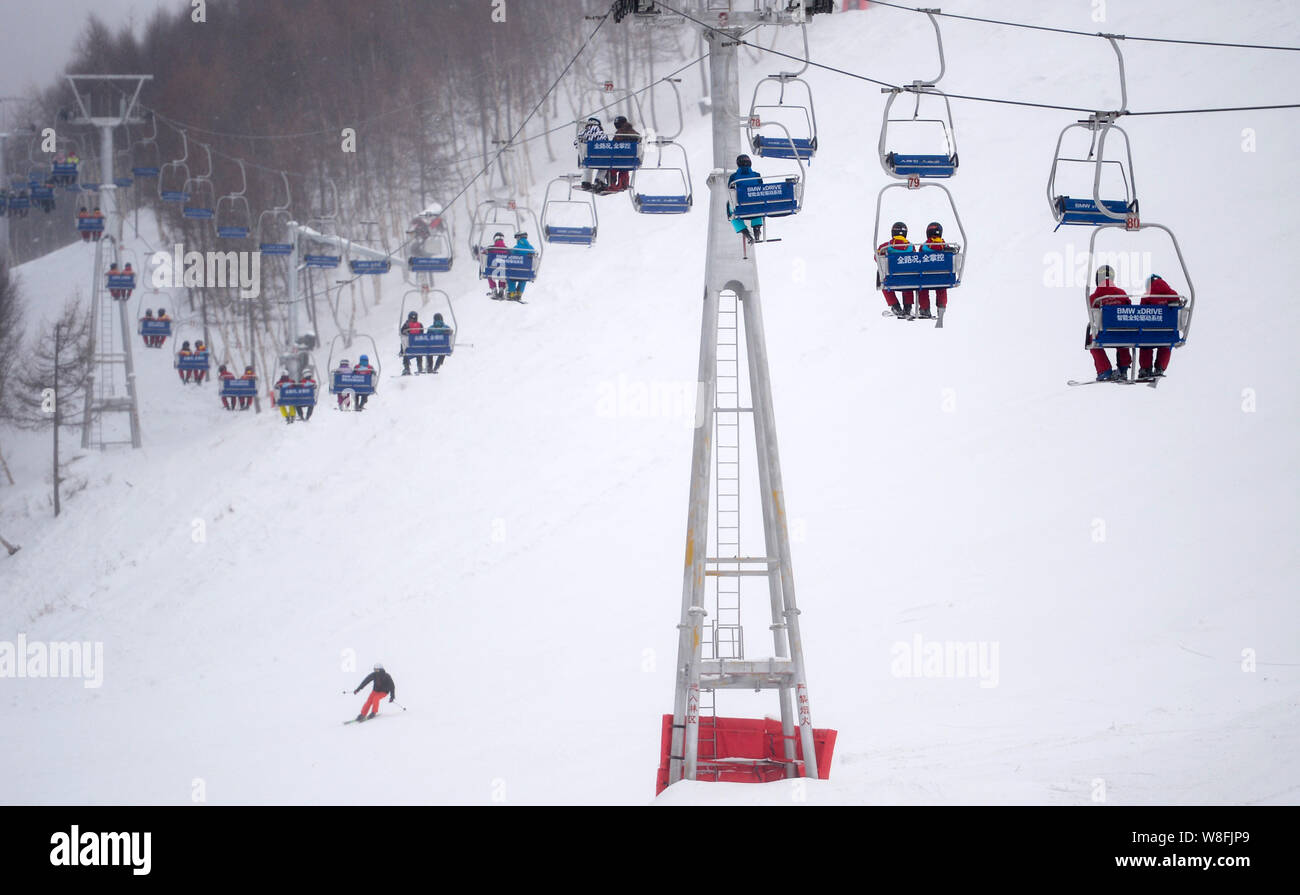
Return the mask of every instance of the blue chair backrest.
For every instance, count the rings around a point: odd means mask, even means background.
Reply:
[[[413,256],[409,260],[409,271],[414,272],[449,272],[452,268],[452,257]]]
[[[77,228],[79,232],[102,232],[105,228],[105,218],[82,217],[77,219]]]
[[[30,190],[30,195],[32,199],[40,200],[53,199],[53,186],[33,185]]]
[[[287,384],[277,386],[277,404],[281,406],[298,407],[314,406],[317,402],[317,386],[313,384]]]
[[[364,260],[350,260],[349,266],[352,273],[358,275],[379,275],[388,273],[391,268],[391,263],[385,259],[368,259]]]
[[[792,160],[797,158],[806,162],[812,159],[816,151],[816,138],[787,138],[783,135],[771,136],[755,135],[752,142],[753,151],[761,157]]]
[[[124,289],[131,290],[135,288],[136,280],[134,273],[126,274],[118,273],[116,274],[109,274],[107,278],[107,287],[111,289]]]
[[[956,253],[949,251],[921,251],[890,252],[885,255],[885,274],[882,279],[882,287],[891,290],[904,290],[950,288],[959,285],[955,267]]]
[[[331,395],[347,391],[360,395],[370,395],[374,393],[374,373],[359,374],[352,372],[342,372],[337,370],[332,373],[330,388]]]
[[[640,152],[640,140],[627,140],[607,139],[587,142],[580,144],[580,167],[619,170],[634,170],[641,165]]]
[[[288,243],[259,243],[259,250],[263,255],[282,256],[287,256],[292,254],[292,244]]]
[[[685,195],[667,196],[640,194],[635,194],[637,210],[642,213],[651,214],[673,214],[689,212],[691,207],[690,197]]]
[[[212,219],[214,215],[214,209],[198,206],[187,206],[183,206],[182,213],[184,218],[190,219],[205,220]]]
[[[175,365],[176,369],[187,370],[206,370],[210,369],[210,352],[204,351],[186,356],[177,355]]]
[[[432,329],[419,333],[403,334],[402,343],[405,353],[411,356],[440,356],[452,354],[452,339],[453,331],[449,329]]]
[[[924,178],[944,178],[953,176],[957,168],[957,157],[940,154],[907,154],[891,153],[887,158],[894,173],[907,176],[918,176]]]
[[[481,276],[492,278],[532,282],[536,277],[535,267],[536,253],[503,252],[499,251],[480,251],[480,270]]]
[[[257,397],[257,378],[248,379],[236,378],[222,379],[220,387],[220,397]]]
[[[338,267],[341,260],[341,256],[318,254],[308,254],[303,258],[308,268],[334,269]]]
[[[1101,328],[1095,339],[1096,344],[1120,346],[1169,346],[1181,341],[1178,330],[1179,308],[1162,305],[1106,305],[1101,308]]]
[[[217,229],[217,235],[221,238],[236,238],[240,239],[247,238],[250,232],[250,228],[242,226],[219,226]]]
[[[143,336],[159,336],[170,337],[172,330],[172,320],[168,319],[162,320],[155,318],[142,318],[139,322],[139,334]]]
[[[54,175],[65,176],[76,176],[78,164],[70,162],[54,162],[52,169]]]
[[[596,231],[595,227],[578,227],[546,226],[545,234],[548,241],[561,244],[568,244],[588,246],[594,244]]]
[[[133,175],[137,177],[155,177],[159,176],[159,167],[142,166],[140,167],[134,167],[132,170]]]
[[[1098,209],[1093,199],[1081,199],[1062,196],[1057,198],[1057,209],[1059,222],[1064,225],[1096,225],[1116,222],[1116,218],[1108,217]],[[1100,204],[1113,213],[1122,217],[1136,210],[1123,200],[1109,200],[1103,199]]]
[[[756,180],[737,181],[733,186],[735,198],[733,205],[733,217],[783,216],[793,214],[798,210],[795,181],[789,179],[771,182]]]

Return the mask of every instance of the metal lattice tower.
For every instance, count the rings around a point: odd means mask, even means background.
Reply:
[[[116,127],[144,123],[136,114],[138,96],[145,82],[152,79],[152,75],[65,75],[73,91],[78,114],[69,117],[67,124],[96,127],[100,130],[101,146],[99,156],[101,188],[99,204],[106,220],[105,235],[96,243],[94,267],[92,273],[91,342],[89,348],[92,361],[83,414],[81,445],[83,449],[129,443],[134,448],[141,447],[140,422],[132,353],[132,331],[125,300],[118,300],[118,326],[114,326],[113,299],[106,294],[104,245],[112,245],[112,262],[119,262],[123,218],[116,199],[113,132]],[[130,439],[104,439],[103,417],[110,412],[127,414],[130,430]],[[124,91],[116,87],[116,82],[133,82],[134,90]],[[112,89],[97,96],[92,88],[96,83]],[[80,88],[83,82],[92,86],[84,95]]]
[[[776,3],[752,12],[699,12],[713,22],[702,30],[708,43],[713,133],[713,173],[709,176],[710,204],[698,380],[700,384],[694,438],[668,783],[684,779],[718,779],[724,768],[735,769],[736,761],[720,754],[717,724],[700,724],[706,713],[717,719],[717,690],[777,691],[784,747],[779,762],[787,777],[797,776],[796,737],[802,751],[804,776],[818,777],[779,458],[755,255],[744,251],[727,217],[727,173],[742,148],[740,133],[748,119],[740,110],[737,40],[751,25],[802,23],[801,10],[775,11]],[[761,580],[766,581],[773,649],[769,658],[753,658],[761,647],[759,640],[745,641],[741,605],[754,609]],[[742,535],[743,519],[756,503],[761,516],[762,540],[753,548]],[[747,496],[756,478],[758,495]]]

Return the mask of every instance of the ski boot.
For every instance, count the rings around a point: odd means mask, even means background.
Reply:
[[[358,722],[363,722],[366,718],[366,716],[364,712],[357,716],[355,720]]]
[[[1139,381],[1149,380],[1155,377],[1154,368],[1140,368],[1138,374]]]
[[[899,305],[894,305],[890,308],[898,319],[905,319],[907,315],[906,311]]]
[[[1111,369],[1108,369],[1098,374],[1096,378],[1097,381],[1110,381],[1116,378],[1115,371]]]
[[[754,236],[750,229],[747,227],[740,231],[740,232],[747,246],[754,244],[755,240]]]
[[[753,235],[753,240],[756,242],[760,242],[764,241],[763,232],[762,230],[763,226],[762,224],[755,224],[752,229]]]
[[[917,317],[920,319],[934,319],[929,309],[922,307],[918,312]]]
[[[1130,368],[1128,366],[1124,366],[1119,368],[1118,374],[1115,378],[1122,380],[1127,381],[1129,377],[1129,372]]]

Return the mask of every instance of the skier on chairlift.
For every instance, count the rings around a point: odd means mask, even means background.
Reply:
[[[1114,284],[1114,270],[1108,265],[1103,265],[1097,269],[1095,277],[1096,288],[1089,297],[1090,307],[1097,308],[1113,305],[1131,305],[1131,299],[1123,289]],[[1115,349],[1119,368],[1118,372],[1112,369],[1109,359],[1104,349],[1091,347],[1090,329],[1086,336],[1085,347],[1089,349],[1094,361],[1098,381],[1127,379],[1132,360],[1130,348],[1122,347]]]
[[[486,268],[490,273],[493,269],[493,255],[504,255],[509,253],[509,248],[506,244],[503,233],[498,232],[494,234],[492,245],[484,249],[489,257],[486,263]],[[490,289],[489,296],[496,300],[504,300],[506,296],[507,281],[503,279],[494,279],[488,276],[488,281]]]
[[[732,220],[733,227],[737,233],[743,236],[746,244],[752,244],[757,241],[763,241],[762,229],[765,221],[762,217],[747,219],[736,219]],[[738,155],[736,160],[737,170],[728,177],[728,186],[749,181],[761,181],[761,175],[752,169],[752,160],[747,154]],[[730,217],[732,209],[729,202],[726,209]]]
[[[535,254],[536,250],[530,243],[526,232],[520,231],[515,234],[516,243],[510,250],[510,254],[517,255]],[[507,284],[508,288],[507,296],[509,300],[521,301],[523,292],[527,284],[525,280],[509,280]]]
[[[877,247],[877,255],[884,256],[888,253],[907,252],[913,251],[913,247],[908,238],[908,228],[904,222],[898,221],[891,226],[891,239]],[[903,290],[903,302],[901,306],[893,290],[882,288],[880,275],[878,271],[877,276],[877,288],[881,288],[886,301],[889,307],[899,319],[910,317],[915,293],[911,290]],[[946,304],[946,294],[944,298]]]
[[[369,375],[373,377],[375,373],[375,369],[370,365],[368,355],[361,355],[357,364],[353,369],[354,373],[360,375]],[[356,402],[355,411],[363,411],[369,396],[364,394],[358,394],[356,397]]]
[[[615,127],[614,138],[638,143],[641,139],[641,135],[632,126],[625,116],[617,116],[614,121]],[[624,170],[610,170],[608,174],[608,186],[605,192],[615,192],[626,190],[630,184],[630,171]]]
[[[926,241],[920,245],[919,250],[923,253],[932,253],[953,250],[957,247],[947,244],[943,237],[943,226],[938,222],[931,222],[926,229]],[[948,289],[944,287],[935,289],[936,299],[936,310],[939,324],[941,325],[947,307],[948,297]],[[921,289],[918,293],[919,310],[917,316],[924,319],[930,319],[930,289]]]
[[[583,128],[574,143],[575,147],[586,143],[608,139],[598,116],[593,116],[588,118]],[[608,182],[600,176],[604,172],[598,169],[586,168],[581,186],[582,189],[599,192],[605,190],[608,186]]]
[[[1169,346],[1156,348],[1144,347],[1139,349],[1139,379],[1148,380],[1164,376],[1170,361],[1172,351]],[[1181,306],[1182,300],[1176,291],[1158,274],[1150,274],[1147,283],[1147,293],[1141,298],[1140,305],[1158,305]]]
[[[399,329],[399,335],[407,336],[424,333],[423,324],[419,321],[417,312],[413,310],[408,313],[407,318],[401,325]],[[410,359],[403,348],[402,354],[403,376],[410,375],[409,365]],[[417,368],[416,373],[420,374],[426,372],[425,365],[425,357],[416,355]]]

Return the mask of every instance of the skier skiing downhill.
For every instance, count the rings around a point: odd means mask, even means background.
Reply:
[[[392,677],[385,671],[381,663],[375,663],[372,673],[368,675],[354,691],[354,696],[368,684],[373,684],[373,688],[362,708],[361,713],[357,716],[356,721],[363,721],[368,717],[373,719],[377,716],[380,703],[386,695],[390,703],[395,701],[395,684]]]
[[[746,243],[751,244],[757,241],[762,241],[762,228],[765,222],[762,217],[747,219],[736,219],[732,220],[733,227],[737,233],[743,236]],[[728,177],[728,186],[746,181],[761,180],[761,175],[752,169],[752,161],[748,155],[742,154],[736,158],[737,170]],[[730,217],[732,210],[729,202],[726,209]]]
[[[1124,290],[1114,284],[1114,270],[1108,265],[1101,265],[1095,276],[1096,288],[1089,297],[1090,307],[1097,308],[1109,305],[1131,305],[1131,299]],[[1113,379],[1127,379],[1128,371],[1132,361],[1130,349],[1122,347],[1117,348],[1118,373],[1112,369],[1109,359],[1104,349],[1091,347],[1091,334],[1090,329],[1086,333],[1085,347],[1089,349],[1094,361],[1098,381],[1107,381]]]
[[[910,252],[914,250],[908,238],[908,228],[904,222],[899,221],[893,224],[891,230],[891,239],[877,247],[877,255],[883,256],[888,252]],[[882,289],[883,294],[890,308],[898,318],[904,318],[910,315],[912,308],[914,296],[914,290],[907,290],[903,292],[903,303],[901,307],[894,292],[889,289]],[[940,299],[946,307],[946,290]],[[877,277],[877,288],[881,287],[880,275],[878,270]]]
[[[1171,347],[1162,347],[1155,349],[1145,347],[1139,349],[1139,379],[1151,379],[1164,376],[1171,357]],[[1163,278],[1153,273],[1148,279],[1147,294],[1143,296],[1140,303],[1144,305],[1172,305],[1177,306],[1181,304],[1181,297]],[[1151,362],[1154,350],[1154,364]]]

